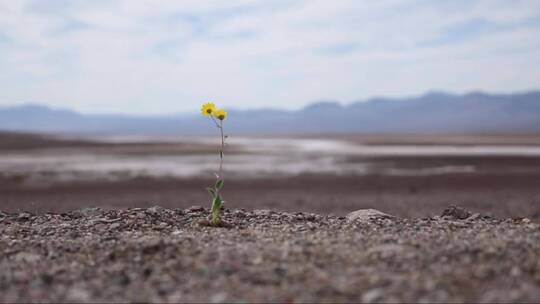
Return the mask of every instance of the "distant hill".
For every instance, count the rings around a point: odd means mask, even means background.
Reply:
[[[540,91],[502,95],[475,92],[463,95],[456,95],[439,92],[433,92],[417,97],[396,99],[376,98],[365,101],[358,101],[345,106],[333,101],[316,102],[298,111],[273,110],[255,111],[230,111],[230,117],[227,123],[228,131],[239,134],[262,133],[267,134],[346,133],[527,133],[540,132]],[[67,110],[58,110],[31,104],[22,106],[0,108],[0,130],[11,131],[62,133],[190,134],[199,134],[214,132],[207,120],[197,115],[139,117],[115,115],[86,115]]]

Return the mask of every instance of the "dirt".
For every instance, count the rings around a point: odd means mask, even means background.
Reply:
[[[224,217],[233,226],[229,228],[202,227],[197,223],[209,213],[205,208],[173,209],[154,207],[110,210],[90,208],[61,213],[34,214],[28,213],[0,213],[0,302],[215,302],[385,302],[394,301],[417,302],[539,302],[540,295],[540,226],[526,218],[499,219],[453,207],[440,212],[441,216],[407,219],[370,212],[368,217],[353,215],[349,217],[298,212],[292,213],[264,210],[225,210]]]
[[[473,211],[500,217],[527,217],[540,221],[540,173],[510,173],[506,174],[476,174],[466,175],[452,174],[432,176],[356,176],[302,175],[293,177],[227,180],[223,193],[228,208],[265,209],[273,209],[294,212],[298,211],[342,215],[357,209],[374,208],[397,216],[413,218],[435,215],[450,204],[462,205]],[[14,178],[0,178],[0,210],[9,211],[52,212],[67,211],[87,207],[126,208],[133,207],[149,207],[156,205],[171,208],[187,208],[193,205],[209,206],[209,194],[203,189],[214,182],[210,179],[193,178],[189,179],[169,179],[141,178],[112,182],[106,181],[47,185],[22,183]]]
[[[393,156],[371,159],[355,156],[345,156],[341,161],[352,165],[367,161],[375,167],[394,168],[402,171],[446,167],[475,167],[476,172],[417,175],[403,175],[381,174],[376,171],[367,175],[337,174],[300,174],[289,176],[268,176],[227,178],[223,194],[229,208],[268,209],[342,215],[357,209],[374,208],[397,216],[411,218],[434,216],[450,204],[462,205],[474,212],[500,217],[528,217],[534,220],[540,219],[540,157],[508,156]],[[212,174],[208,172],[208,178],[198,177],[181,178],[177,177],[117,176],[112,181],[106,178],[86,181],[68,180],[58,181],[54,173],[44,171],[37,176],[30,172],[0,172],[0,210],[12,212],[60,212],[89,207],[120,208],[160,206],[170,208],[187,208],[192,205],[208,206],[210,200],[204,188],[214,182]],[[90,150],[94,155],[109,154],[119,156],[139,154],[155,157],[166,155],[197,155],[201,153],[216,153],[216,146],[183,142],[138,141],[113,143],[76,139],[62,139],[44,135],[28,134],[0,133],[0,157],[31,151],[36,154],[54,151],[54,155],[71,155]],[[367,136],[347,136],[342,139],[369,144],[408,144],[419,145],[454,144],[467,145],[475,143],[492,144],[512,144],[535,145],[540,143],[540,136],[536,135],[479,135],[475,136],[453,135],[436,136],[416,135],[399,136],[383,135]]]

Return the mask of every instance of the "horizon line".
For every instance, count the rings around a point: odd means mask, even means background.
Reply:
[[[365,103],[374,102],[382,100],[389,101],[405,101],[409,99],[421,98],[431,95],[444,95],[456,97],[462,97],[470,95],[501,96],[524,95],[529,94],[540,93],[540,89],[521,90],[517,91],[501,93],[488,92],[484,90],[472,90],[462,93],[455,93],[443,90],[436,89],[432,89],[420,94],[397,96],[389,96],[377,95],[364,99],[358,99],[347,102],[341,102],[340,100],[329,98],[322,98],[314,100],[299,108],[295,109],[288,109],[272,107],[246,108],[242,109],[236,108],[229,108],[228,112],[272,111],[287,112],[293,113],[307,109],[315,105],[325,103],[335,104],[341,107],[347,107],[359,103]],[[148,115],[140,114],[132,114],[120,112],[86,112],[71,108],[50,106],[44,103],[33,101],[26,101],[28,102],[4,105],[0,105],[0,110],[6,110],[32,107],[45,109],[50,111],[67,112],[84,116],[120,116],[128,118],[160,118],[196,115],[199,111],[198,109],[193,111],[177,112],[170,114],[152,114]]]

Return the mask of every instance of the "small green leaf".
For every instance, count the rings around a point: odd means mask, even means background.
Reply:
[[[214,198],[212,206],[212,212],[219,212],[219,210],[221,210],[223,203],[223,202],[219,194]]]
[[[218,180],[215,185],[215,188],[219,190],[221,190],[223,188],[224,182],[223,180]]]
[[[206,188],[213,198],[215,198],[216,194],[215,189],[211,188]]]

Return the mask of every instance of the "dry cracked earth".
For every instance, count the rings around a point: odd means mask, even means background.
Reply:
[[[63,213],[0,213],[0,302],[314,302],[540,302],[540,226],[526,218],[512,219],[498,219],[453,207],[441,211],[441,215],[429,218],[407,219],[394,217],[368,210],[352,213],[345,217],[304,213],[289,213],[265,210],[224,210],[224,218],[233,226],[228,228],[203,227],[199,223],[209,212],[203,208],[173,209],[154,207],[111,210],[91,208]]]

